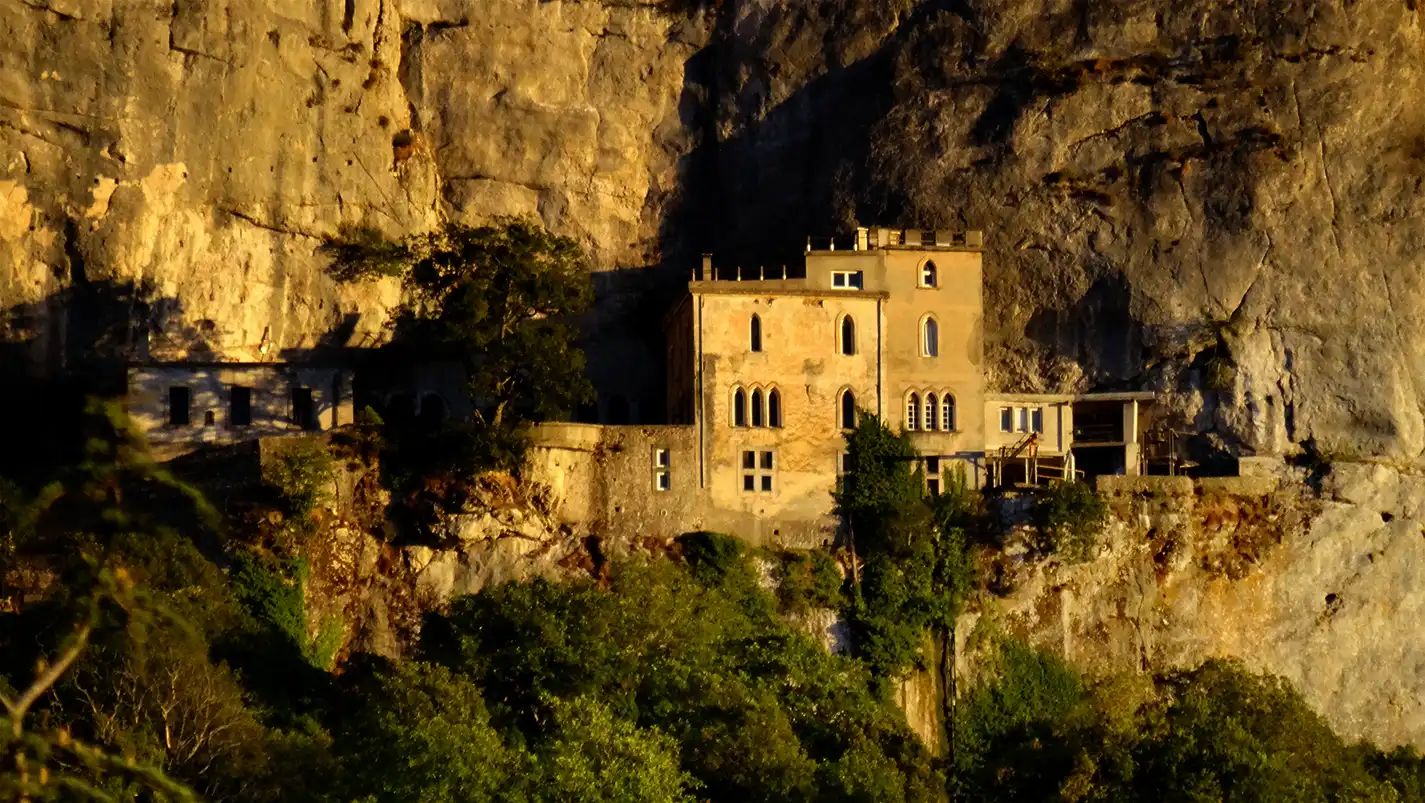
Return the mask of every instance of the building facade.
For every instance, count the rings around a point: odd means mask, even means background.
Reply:
[[[127,368],[127,407],[134,424],[144,433],[159,458],[167,458],[203,445],[232,443],[283,434],[326,431],[354,421],[352,398],[352,370],[337,367],[281,363],[140,363]]]

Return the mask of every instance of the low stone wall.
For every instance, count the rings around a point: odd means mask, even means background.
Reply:
[[[1187,496],[1197,494],[1217,494],[1234,496],[1255,497],[1270,495],[1278,490],[1281,481],[1275,476],[1251,476],[1194,478],[1179,476],[1098,476],[1095,481],[1095,487],[1100,493],[1110,496],[1145,495],[1162,496]]]

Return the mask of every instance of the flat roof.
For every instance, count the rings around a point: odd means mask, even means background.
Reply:
[[[1127,391],[1125,392],[1107,392],[1076,394],[1026,394],[987,392],[985,396],[986,401],[1001,401],[1010,402],[1014,401],[1052,403],[1061,402],[1073,402],[1154,401],[1159,394],[1152,391]]]
[[[855,298],[888,299],[890,294],[885,291],[808,287],[803,279],[789,280],[741,280],[695,281],[689,283],[689,294],[720,295],[775,295],[801,297],[831,298],[848,297]]]

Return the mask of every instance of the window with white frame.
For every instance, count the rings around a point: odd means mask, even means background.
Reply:
[[[1028,408],[1021,407],[1017,409],[1017,425],[1016,430],[1020,432],[1024,432],[1028,430]]]
[[[671,456],[669,450],[665,448],[654,448],[652,458],[654,482],[654,489],[660,492],[669,491],[671,487]]]
[[[938,416],[938,403],[936,395],[928,392],[925,397],[924,405],[923,424],[923,429],[927,431],[932,431],[936,429]]]
[[[763,449],[759,450],[743,450],[741,460],[741,488],[744,493],[774,493],[775,484],[776,460],[774,451]]]
[[[953,396],[948,392],[942,395],[940,404],[941,426],[941,431],[951,432],[955,431],[955,401]]]
[[[1032,408],[1030,415],[1030,428],[1033,432],[1040,433],[1044,433],[1044,420],[1042,408]]]
[[[1007,433],[1013,431],[1014,415],[1014,409],[1011,407],[1002,407],[1000,411],[1000,430]]]
[[[832,283],[832,287],[838,289],[863,289],[863,272],[859,271],[834,271],[831,273]]]
[[[933,261],[927,261],[921,268],[920,282],[919,286],[923,288],[933,288],[937,287],[938,277],[937,267]]]
[[[918,429],[919,408],[919,396],[913,392],[907,399],[905,429],[908,431],[914,431]]]
[[[929,357],[938,357],[939,350],[938,321],[932,316],[927,316],[922,323],[922,356]]]

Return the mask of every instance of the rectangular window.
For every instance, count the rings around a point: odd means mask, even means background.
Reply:
[[[191,390],[185,386],[171,386],[168,392],[168,422],[171,427],[184,427],[189,426],[191,417]]]
[[[925,461],[925,469],[927,476],[938,477],[940,473],[940,459],[937,457],[928,457]]]
[[[742,487],[744,491],[749,492],[758,491],[766,493],[773,493],[775,485],[775,460],[774,453],[770,451],[749,451],[742,451]]]
[[[1044,429],[1043,422],[1043,412],[1042,408],[1034,408],[1031,413],[1031,430],[1037,433],[1043,433]]]
[[[1011,432],[1013,428],[1013,408],[1007,407],[1002,407],[1000,413],[1000,427],[1002,432]]]
[[[832,284],[833,288],[842,289],[863,289],[863,272],[859,271],[852,272],[848,271],[832,271]]]
[[[661,448],[654,448],[652,458],[655,491],[668,491],[671,487],[671,459],[669,450]]]
[[[1020,407],[1022,408],[1018,408],[1018,420],[1017,431],[1023,432],[1028,430],[1028,408]]]
[[[242,427],[251,425],[252,421],[251,395],[253,389],[245,387],[235,386],[230,389],[229,425],[233,427]]]
[[[937,478],[931,478],[926,480],[926,485],[928,493],[933,496],[938,496],[940,492],[940,480]]]
[[[292,405],[292,423],[304,430],[315,430],[319,428],[316,412],[313,390],[309,387],[295,387],[291,389]]]

